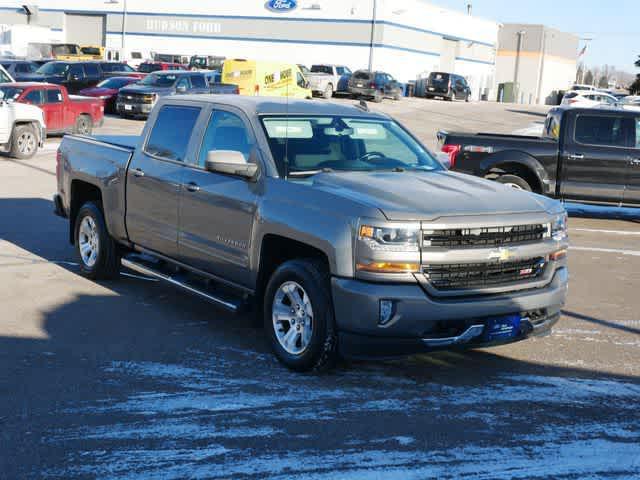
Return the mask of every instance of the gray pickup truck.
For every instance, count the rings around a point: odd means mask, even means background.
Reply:
[[[140,137],[111,137],[65,136],[58,151],[56,213],[69,219],[69,240],[76,248],[82,274],[92,279],[113,278],[124,267],[168,282],[233,312],[250,307],[262,321],[277,358],[295,371],[330,367],[338,355],[361,357],[401,355],[445,348],[478,347],[512,342],[547,332],[559,317],[568,287],[566,212],[557,201],[471,176],[448,171],[408,131],[392,119],[361,107],[276,98],[200,95],[162,97],[153,110]]]

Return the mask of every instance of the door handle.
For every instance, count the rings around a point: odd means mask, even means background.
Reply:
[[[569,154],[567,158],[577,160],[584,159],[584,154]]]
[[[200,190],[200,188],[197,184],[193,182],[190,182],[186,184],[186,186],[187,190],[191,192],[196,192]]]
[[[134,176],[139,177],[143,177],[145,176],[145,172],[139,168],[135,168],[133,172]]]

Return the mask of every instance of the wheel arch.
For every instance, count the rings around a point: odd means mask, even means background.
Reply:
[[[547,172],[537,159],[523,152],[515,151],[503,151],[485,158],[481,163],[480,168],[480,175],[486,178],[494,179],[496,175],[509,174],[513,174],[519,176],[524,179],[531,185],[532,189],[535,193],[547,193],[550,183]]]
[[[75,228],[76,218],[79,210],[87,201],[95,201],[102,212],[103,209],[102,204],[102,193],[99,187],[94,184],[81,180],[76,180],[71,181],[70,194],[69,229],[69,240],[71,244],[75,244]]]

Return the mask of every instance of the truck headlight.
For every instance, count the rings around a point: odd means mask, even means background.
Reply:
[[[419,249],[419,242],[420,230],[418,225],[412,226],[408,225],[400,227],[378,227],[366,225],[360,225],[359,238],[366,243],[373,250],[378,250],[396,252],[417,252]]]
[[[556,216],[551,223],[550,232],[551,236],[554,240],[559,241],[565,240],[568,236],[568,227],[567,225],[568,221],[568,217],[566,212],[565,212]]]
[[[419,254],[420,228],[419,224],[404,224],[396,226],[374,226],[365,224],[360,226],[358,233],[358,240],[360,244],[358,248],[358,259],[356,263],[356,270],[363,272],[376,273],[388,273],[397,274],[414,273],[420,271]]]

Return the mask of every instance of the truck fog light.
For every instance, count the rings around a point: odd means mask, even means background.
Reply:
[[[385,325],[390,321],[394,314],[394,300],[380,300],[379,305],[379,325]]]

